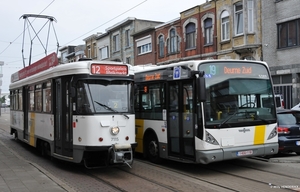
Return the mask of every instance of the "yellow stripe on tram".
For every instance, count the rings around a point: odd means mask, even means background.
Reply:
[[[255,146],[257,144],[263,144],[264,142],[266,127],[265,125],[260,125],[262,126],[255,126],[255,130],[254,141]]]
[[[30,123],[31,121],[30,126],[29,140],[29,144],[32,146],[34,146],[35,142],[34,136],[35,134],[35,113],[31,113],[30,118]]]

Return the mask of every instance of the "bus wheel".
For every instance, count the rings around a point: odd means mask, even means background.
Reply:
[[[147,139],[146,146],[146,150],[147,156],[150,161],[154,163],[159,163],[161,162],[161,158],[159,156],[159,152],[158,141],[157,137],[153,134],[151,134]]]

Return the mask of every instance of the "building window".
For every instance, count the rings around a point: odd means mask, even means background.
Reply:
[[[127,64],[131,64],[131,58],[130,57],[126,57],[126,62]]]
[[[65,52],[61,52],[61,63],[67,63],[68,61],[66,55],[67,57],[67,51],[63,51]]]
[[[253,24],[254,20],[254,13],[253,4],[253,0],[249,0],[247,1],[248,17],[248,32],[252,33],[253,31],[254,33],[254,22]]]
[[[106,46],[101,48],[100,49],[100,58],[101,60],[109,58],[108,57],[108,46]]]
[[[120,38],[119,34],[115,35],[113,37],[113,51],[115,52],[120,50]]]
[[[152,47],[151,43],[147,43],[149,44],[145,44],[138,47],[138,54],[142,54],[147,53],[152,51]]]
[[[130,41],[130,30],[129,29],[125,31],[125,47],[129,47]]]
[[[148,53],[152,51],[152,49],[151,36],[149,35],[147,36],[146,36],[142,38],[136,40],[137,51],[138,55],[141,54]]]
[[[172,54],[177,52],[178,51],[177,48],[177,43],[178,43],[177,39],[178,39],[176,34],[175,29],[171,29],[170,32],[170,38],[168,42],[169,48],[169,53]]]
[[[159,38],[159,57],[164,57],[164,46],[165,48],[164,43],[164,39],[163,35],[160,35]]]
[[[188,49],[195,48],[196,46],[195,39],[195,35],[196,31],[195,28],[195,24],[193,23],[189,23],[186,27],[186,49]]]
[[[204,20],[204,24],[205,36],[205,42],[206,46],[208,44],[212,44],[212,19],[210,18],[208,18]]]
[[[91,58],[91,47],[89,45],[87,48],[87,58]]]
[[[280,48],[291,47],[300,45],[300,19],[295,20],[282,23],[277,25],[278,35],[278,48]]]
[[[234,7],[235,15],[235,34],[237,35],[242,34],[244,29],[243,28],[243,6],[242,2],[237,2],[239,3],[236,3]]]
[[[93,45],[93,50],[94,58],[97,58],[97,46],[95,42]]]
[[[227,11],[223,11],[221,15],[221,37],[222,41],[229,40],[229,29],[230,31],[229,24],[229,13]]]

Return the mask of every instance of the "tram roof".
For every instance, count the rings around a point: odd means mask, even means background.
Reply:
[[[126,75],[134,75],[134,73],[131,65],[113,61],[102,61],[91,60],[87,61],[81,61],[62,64],[52,67],[48,69],[27,77],[23,79],[17,81],[10,84],[10,89],[16,88],[24,85],[31,84],[53,78],[57,77],[70,75],[77,74],[88,74],[92,75],[90,70],[90,66],[93,64],[117,65],[127,65],[128,67],[128,74]]]

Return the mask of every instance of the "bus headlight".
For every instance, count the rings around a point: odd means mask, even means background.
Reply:
[[[111,134],[113,135],[117,135],[118,134],[120,130],[119,131],[119,127],[112,127],[111,130]]]
[[[215,145],[219,145],[219,144],[215,138],[209,133],[206,131],[206,140],[204,140],[208,143]]]
[[[269,140],[277,136],[277,126],[276,126],[269,135],[267,140]]]

